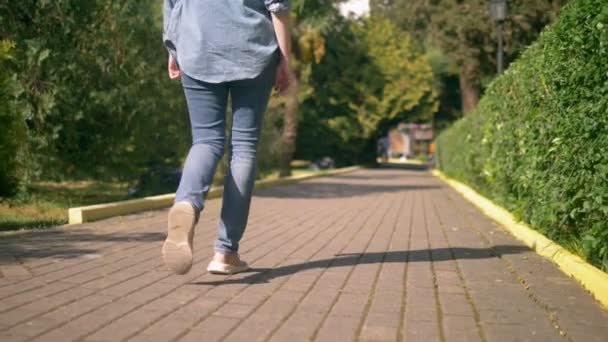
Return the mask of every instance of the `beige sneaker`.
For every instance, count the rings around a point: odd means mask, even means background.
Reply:
[[[228,253],[216,252],[212,260],[207,267],[207,271],[212,274],[229,275],[245,271],[250,269],[249,265],[245,262],[240,259],[238,253]]]
[[[194,229],[197,220],[195,211],[191,203],[186,201],[182,201],[174,204],[169,212],[168,219],[168,234],[162,248],[162,253],[165,264],[175,273],[180,275],[185,274],[191,269],[193,260],[193,253],[192,255],[193,245]]]

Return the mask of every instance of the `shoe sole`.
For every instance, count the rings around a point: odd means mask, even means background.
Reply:
[[[169,228],[167,237],[162,248],[162,253],[165,264],[175,273],[181,275],[188,273],[192,266],[193,260],[192,247],[190,239],[190,232],[193,228],[195,219],[194,211],[192,207],[189,203],[178,203],[171,208],[169,213],[168,224]]]

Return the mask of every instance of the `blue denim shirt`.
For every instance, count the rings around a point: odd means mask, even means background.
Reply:
[[[289,0],[164,0],[163,23],[163,41],[169,52],[176,58],[181,71],[193,78],[210,83],[217,83],[254,78],[260,74],[268,64],[276,60],[278,45],[272,23],[270,12],[289,11],[290,4]]]

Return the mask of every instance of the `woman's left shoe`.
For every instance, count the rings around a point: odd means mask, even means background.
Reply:
[[[229,275],[249,270],[250,268],[248,264],[240,259],[238,253],[230,253],[216,252],[212,260],[207,267],[207,271],[212,274]]]
[[[162,253],[165,264],[175,273],[182,275],[188,273],[192,266],[193,260],[193,244],[194,230],[197,220],[197,216],[194,208],[190,202],[184,201],[174,204],[169,212],[168,219],[168,234],[162,248]]]

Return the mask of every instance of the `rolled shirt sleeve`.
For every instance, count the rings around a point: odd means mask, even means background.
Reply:
[[[264,0],[266,8],[271,12],[276,13],[288,11],[290,10],[291,6],[290,0]]]

